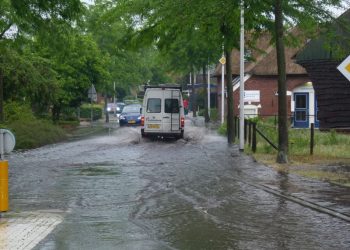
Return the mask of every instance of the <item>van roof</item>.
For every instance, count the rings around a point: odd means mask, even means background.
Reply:
[[[178,85],[145,85],[144,88],[145,92],[147,88],[148,89],[155,88],[162,89],[180,89],[178,90],[182,91],[182,87]]]

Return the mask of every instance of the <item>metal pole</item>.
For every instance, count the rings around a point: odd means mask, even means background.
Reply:
[[[207,74],[208,74],[207,77],[208,87],[208,91],[206,92],[208,92],[207,96],[208,100],[208,114],[210,118],[210,72],[209,63],[209,59],[208,59]]]
[[[91,106],[90,104],[91,108],[91,115],[90,113],[91,117],[90,124],[92,128],[93,116],[93,95],[94,95],[93,91],[94,87],[93,89],[93,83],[91,86],[91,97],[90,95],[91,102]]]
[[[4,147],[4,133],[3,131],[5,130],[0,129],[0,159],[1,161],[4,160],[4,150],[5,152]]]
[[[221,124],[225,123],[224,122],[224,69],[225,65],[223,63],[222,66],[222,71],[221,88]],[[224,58],[224,54],[223,52],[223,56]],[[224,46],[223,49],[224,51]]]
[[[310,134],[310,155],[313,155],[314,143],[314,123],[311,123]]]
[[[113,98],[114,114],[114,116],[116,116],[116,112],[117,106],[115,100],[115,82],[113,82],[114,85]]]
[[[240,124],[239,143],[239,149],[244,152],[244,1],[242,0],[241,3],[241,17],[240,38]]]
[[[90,124],[92,127],[93,115],[93,106],[92,101],[93,103],[93,99],[91,96],[91,117]]]

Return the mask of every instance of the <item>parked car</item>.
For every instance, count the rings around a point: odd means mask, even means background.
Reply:
[[[121,114],[124,107],[125,106],[127,105],[123,102],[117,102],[116,105],[116,115],[119,120],[120,113]]]
[[[107,103],[107,112],[110,113],[114,113],[116,109],[116,104],[114,103]]]
[[[131,104],[124,106],[124,107],[119,117],[119,122],[120,126],[130,126],[141,125],[141,105],[139,104]]]

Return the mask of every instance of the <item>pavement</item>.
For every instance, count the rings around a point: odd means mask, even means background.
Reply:
[[[62,222],[63,218],[58,211],[38,211],[36,212],[24,212],[18,213],[14,212],[2,213],[0,220],[0,249],[6,250],[21,249],[32,249],[52,231],[56,226]]]

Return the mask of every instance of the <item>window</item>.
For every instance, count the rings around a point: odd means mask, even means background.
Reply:
[[[306,115],[306,111],[296,111],[295,113],[296,117],[296,121],[305,121],[307,120]]]
[[[149,98],[147,104],[147,112],[150,113],[160,113],[161,111],[161,99],[159,98]]]
[[[306,95],[296,95],[296,108],[306,108],[307,106],[306,101],[307,103],[307,99]]]
[[[179,104],[178,99],[165,99],[165,113],[179,113]]]

